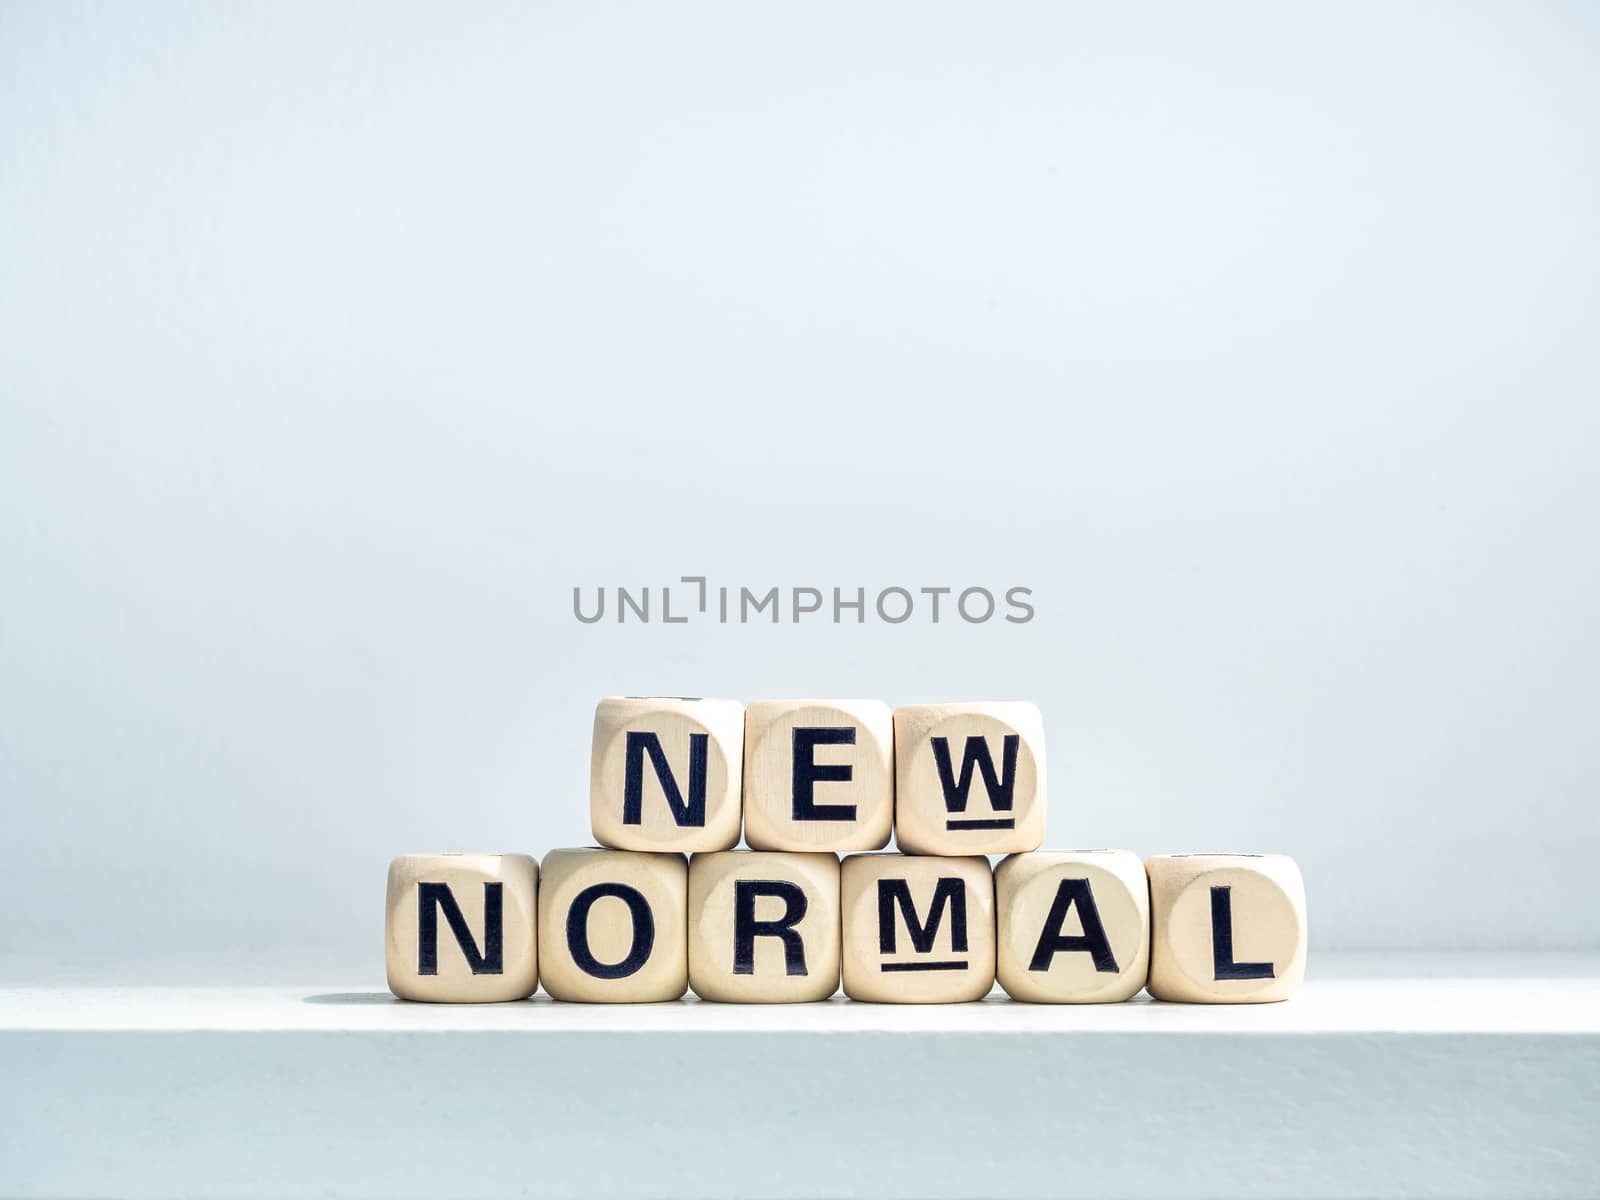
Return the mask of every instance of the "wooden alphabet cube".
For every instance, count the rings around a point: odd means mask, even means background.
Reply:
[[[738,702],[718,699],[613,697],[600,701],[595,713],[591,771],[591,820],[595,838],[604,846],[627,850],[688,852],[715,851],[734,847],[740,836],[744,708]]]
[[[543,946],[541,983],[552,998],[567,1001],[629,1003],[675,1000],[685,993],[687,982],[687,864],[682,855],[585,848],[553,850],[546,855],[538,905],[538,927]]]
[[[1035,851],[1007,857],[996,869],[997,925],[997,977],[1013,999],[1044,1003],[1099,1003],[1124,1001],[1146,985],[1150,949],[1148,884],[1143,863],[1136,854],[1126,850]]]
[[[878,700],[771,700],[752,703],[746,710],[744,765],[745,839],[755,850],[843,852],[880,849],[888,844],[892,828],[894,801],[894,726],[890,708]]]
[[[1151,954],[1148,990],[1156,999],[1205,1003],[1249,1003],[1288,999],[1304,977],[1307,947],[1306,899],[1302,877],[1295,861],[1284,855],[1194,854],[1153,857],[1147,861],[1151,909]]]
[[[1035,850],[1043,840],[1046,817],[1046,785],[1043,722],[1037,707],[1027,702],[972,702],[902,707],[894,711],[896,771],[895,832],[898,846],[905,853],[935,855],[1005,854]]]
[[[843,988],[852,999],[894,1003],[946,1003],[979,1000],[991,990],[995,977],[995,919],[993,877],[987,860],[981,857],[917,857],[893,854],[865,854],[845,858],[841,871],[843,938]]]
[[[454,852],[397,856],[389,865],[386,900],[386,967],[389,990],[406,1000],[460,1003],[513,1001],[528,997],[537,987],[536,901],[540,868],[534,858],[517,854],[472,854]]]
[[[840,973],[840,866],[833,854],[729,851],[694,855],[689,866],[689,977],[691,989],[704,1000],[749,1003],[788,1003],[826,1000],[837,991]]]

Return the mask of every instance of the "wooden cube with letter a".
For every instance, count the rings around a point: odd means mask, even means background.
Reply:
[[[844,990],[852,999],[894,1003],[946,1003],[979,1000],[991,990],[995,977],[995,918],[993,878],[988,861],[980,856],[955,858],[866,853],[846,858],[841,869]]]
[[[693,698],[608,697],[598,704],[594,722],[591,770],[591,821],[595,838],[602,846],[635,851],[692,852],[725,850],[734,846],[740,837],[744,708],[737,701]]]
[[[896,772],[897,776],[895,830],[898,847],[907,853],[934,855],[1004,854],[1035,850],[1043,840],[1046,817],[1046,784],[1043,724],[1037,706],[1024,702],[974,702],[901,707],[894,711]]]
[[[538,901],[538,927],[542,946],[541,981],[546,991],[556,1000],[629,1003],[673,1000],[682,996],[687,986],[687,864],[682,855],[585,848],[555,850],[546,854]]]
[[[1014,999],[1044,1003],[1099,1003],[1125,1001],[1143,988],[1147,979],[1150,943],[1148,886],[1143,862],[1131,851],[1119,850],[1035,851],[1007,857],[996,869],[997,937],[997,977]]]
[[[399,856],[389,866],[386,901],[386,967],[389,990],[402,999],[454,1003],[498,1002],[523,999],[534,992],[537,982],[536,903],[539,867],[533,858],[517,854],[438,853]]]
[[[840,971],[840,866],[833,854],[729,851],[694,855],[689,867],[689,976],[692,990],[705,1000],[752,1003],[790,1003],[825,1000],[837,991]]]
[[[881,849],[888,844],[892,829],[895,784],[893,761],[894,726],[890,709],[879,700],[770,700],[753,702],[746,710],[744,769],[745,839],[754,850],[850,852]]]
[[[1218,854],[1156,856],[1146,861],[1151,903],[1151,958],[1148,990],[1156,999],[1205,1003],[1249,1003],[1279,1001],[1289,997],[1304,978],[1307,944],[1306,898],[1302,877],[1295,860],[1283,855]]]

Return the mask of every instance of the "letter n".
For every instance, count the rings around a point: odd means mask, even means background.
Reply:
[[[658,733],[647,731],[629,731],[626,736],[623,824],[638,825],[642,823],[644,760],[647,755],[675,822],[681,827],[703,827],[706,822],[707,765],[709,736],[704,733],[689,734],[688,796],[686,800],[666,758]]]
[[[438,975],[438,940],[437,917],[441,911],[473,975],[497,975],[503,973],[503,885],[499,882],[485,882],[484,887],[484,946],[481,955],[467,923],[465,917],[448,884],[433,882],[420,882],[418,900],[419,941],[418,958],[418,975]]]

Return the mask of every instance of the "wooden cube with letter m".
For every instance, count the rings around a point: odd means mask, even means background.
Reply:
[[[946,858],[864,853],[846,858],[841,871],[844,990],[852,999],[896,1003],[948,1003],[982,999],[993,987],[996,966],[994,888],[990,864],[982,857]]]

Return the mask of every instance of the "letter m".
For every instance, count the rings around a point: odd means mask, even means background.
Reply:
[[[882,954],[896,953],[896,929],[895,910],[898,906],[914,948],[919,953],[931,953],[947,908],[951,917],[951,943],[953,951],[964,952],[968,949],[965,889],[961,879],[953,877],[941,877],[937,882],[927,921],[919,921],[908,881],[903,879],[882,879],[878,880],[879,947]]]

